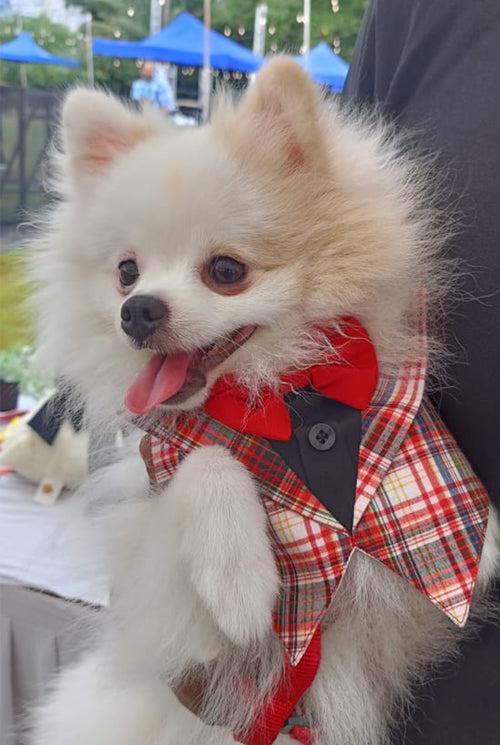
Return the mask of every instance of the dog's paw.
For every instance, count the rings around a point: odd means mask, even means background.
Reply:
[[[188,564],[190,577],[197,593],[223,632],[236,644],[244,645],[261,638],[272,629],[272,611],[279,588],[279,579],[267,531],[267,519],[254,482],[244,467],[220,446],[203,447],[189,455],[180,467],[172,485],[177,494],[182,528],[181,555]]]

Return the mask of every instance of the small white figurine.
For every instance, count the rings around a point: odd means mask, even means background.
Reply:
[[[7,434],[0,457],[0,465],[11,467],[22,476],[38,485],[35,495],[35,501],[48,505],[54,504],[64,487],[75,489],[84,482],[88,474],[88,434],[82,427],[82,413],[66,415],[66,395],[58,392],[41,402],[35,411],[28,414]]]

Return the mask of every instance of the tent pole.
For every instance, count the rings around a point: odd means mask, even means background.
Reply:
[[[22,86],[19,91],[18,126],[19,165],[19,207],[22,212],[27,208],[27,201],[28,187],[26,175],[26,130],[28,125],[26,113],[27,101],[27,90],[26,86]],[[22,62],[21,67],[25,69],[25,64]]]
[[[264,56],[265,52],[266,34],[268,7],[266,4],[261,3],[256,6],[255,11],[254,33],[253,42],[253,53]]]
[[[202,94],[202,115],[204,123],[208,120],[210,107],[211,81],[210,50],[211,11],[211,0],[204,0],[204,24],[203,47],[203,55],[202,82],[201,90]]]
[[[308,54],[310,50],[310,40],[311,18],[311,0],[304,0],[304,7],[303,16],[304,20],[303,39],[303,54]]]
[[[163,8],[161,4],[160,6],[159,0],[151,0],[150,5],[150,35],[156,34],[161,30],[162,26],[162,14]]]
[[[24,63],[20,63],[20,79],[21,87],[23,88],[27,88],[28,83],[27,78],[27,71],[26,64]]]
[[[86,41],[85,39],[86,47],[87,75],[89,85],[94,86],[94,71],[93,56],[92,33],[92,14],[87,12],[85,24],[86,30]]]

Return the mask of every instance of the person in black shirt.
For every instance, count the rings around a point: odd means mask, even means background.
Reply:
[[[373,0],[365,16],[343,93],[350,99],[376,104],[402,128],[410,130],[421,151],[436,154],[435,167],[445,174],[444,194],[459,222],[448,252],[460,260],[463,273],[459,303],[446,318],[446,340],[455,359],[448,369],[451,385],[436,397],[441,414],[489,492],[493,502],[500,508],[500,439],[498,431],[500,416],[500,2],[491,0]],[[442,670],[431,684],[417,690],[417,710],[413,722],[396,736],[394,745],[498,745],[500,741],[500,630],[493,624],[485,624],[479,637],[464,646],[464,658]]]

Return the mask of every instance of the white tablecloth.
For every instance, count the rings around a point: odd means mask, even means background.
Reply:
[[[44,506],[33,502],[34,486],[15,474],[0,476],[0,581],[8,581],[54,593],[64,598],[76,599],[95,605],[107,605],[109,600],[109,582],[99,562],[99,552],[95,547],[95,534],[88,516],[88,496],[64,492],[54,506]]]

